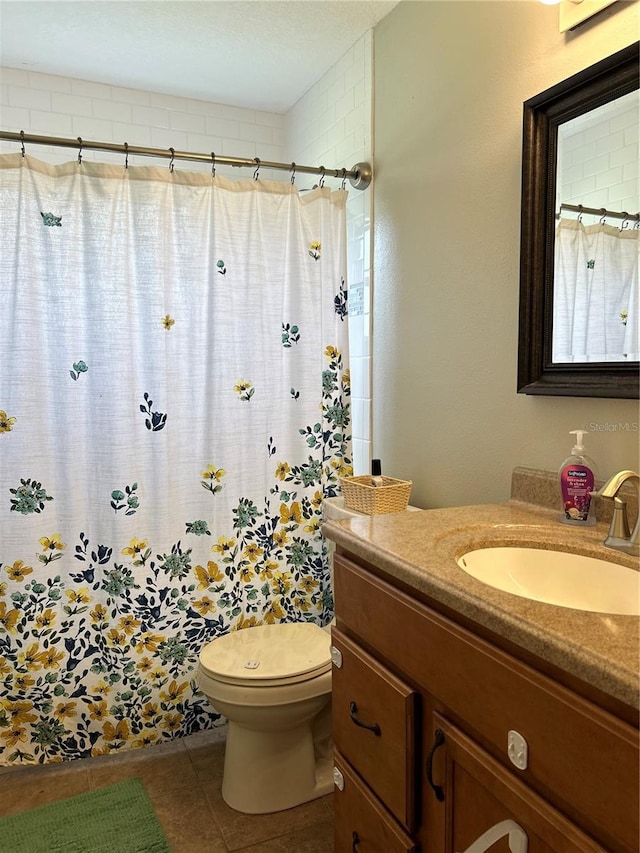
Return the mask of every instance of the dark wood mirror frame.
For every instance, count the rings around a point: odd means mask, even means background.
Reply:
[[[637,42],[528,100],[524,104],[523,142],[518,373],[517,393],[547,395],[625,398],[639,399],[640,382],[638,362],[622,363],[615,362],[574,364],[553,364],[552,357],[553,283],[558,125],[639,88],[639,43]]]

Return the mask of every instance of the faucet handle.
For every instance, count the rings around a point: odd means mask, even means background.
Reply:
[[[617,497],[614,497],[614,508],[608,536],[615,539],[629,539],[630,535],[630,530],[628,522],[626,502]]]

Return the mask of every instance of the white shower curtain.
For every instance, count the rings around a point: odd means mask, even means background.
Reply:
[[[345,191],[320,188],[302,195],[289,183],[228,179],[164,168],[70,163],[55,167],[19,154],[0,156],[0,763],[58,761],[153,743],[212,725],[215,717],[194,680],[200,646],[215,636],[244,626],[285,620],[327,622],[333,612],[327,561],[319,530],[322,498],[337,494],[339,476],[351,473],[345,258]]]
[[[586,226],[579,220],[561,219],[556,230],[554,280],[553,363],[624,361],[638,361],[640,347],[638,341],[640,319],[638,313],[638,255],[640,247],[640,230],[631,228],[622,228],[604,223]]]

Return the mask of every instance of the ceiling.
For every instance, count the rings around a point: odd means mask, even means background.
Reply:
[[[0,0],[0,65],[85,80],[285,114],[359,39],[394,7],[399,0],[131,0]]]

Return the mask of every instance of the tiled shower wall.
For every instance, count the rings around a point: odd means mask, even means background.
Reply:
[[[371,161],[371,104],[372,34],[368,33],[285,115],[95,83],[19,69],[0,68],[0,130],[63,137],[168,149],[179,150],[246,158],[350,169],[357,161]],[[348,226],[348,280],[349,286],[354,453],[355,473],[365,473],[369,466],[370,381],[369,310],[370,254],[370,189],[363,192],[346,185],[350,192],[347,210]],[[77,156],[72,149],[32,146],[29,152],[37,158],[58,164]],[[83,159],[105,162],[123,162],[123,154],[83,151]],[[232,178],[251,178],[251,170],[219,165],[216,172]],[[175,169],[211,170],[211,163],[176,162]],[[129,156],[130,165],[159,165],[158,159]],[[260,177],[287,181],[286,173],[261,170]],[[313,176],[299,175],[295,183],[301,188],[315,184]],[[0,141],[0,153],[16,152],[19,145]],[[342,181],[327,177],[326,186],[339,187]]]

